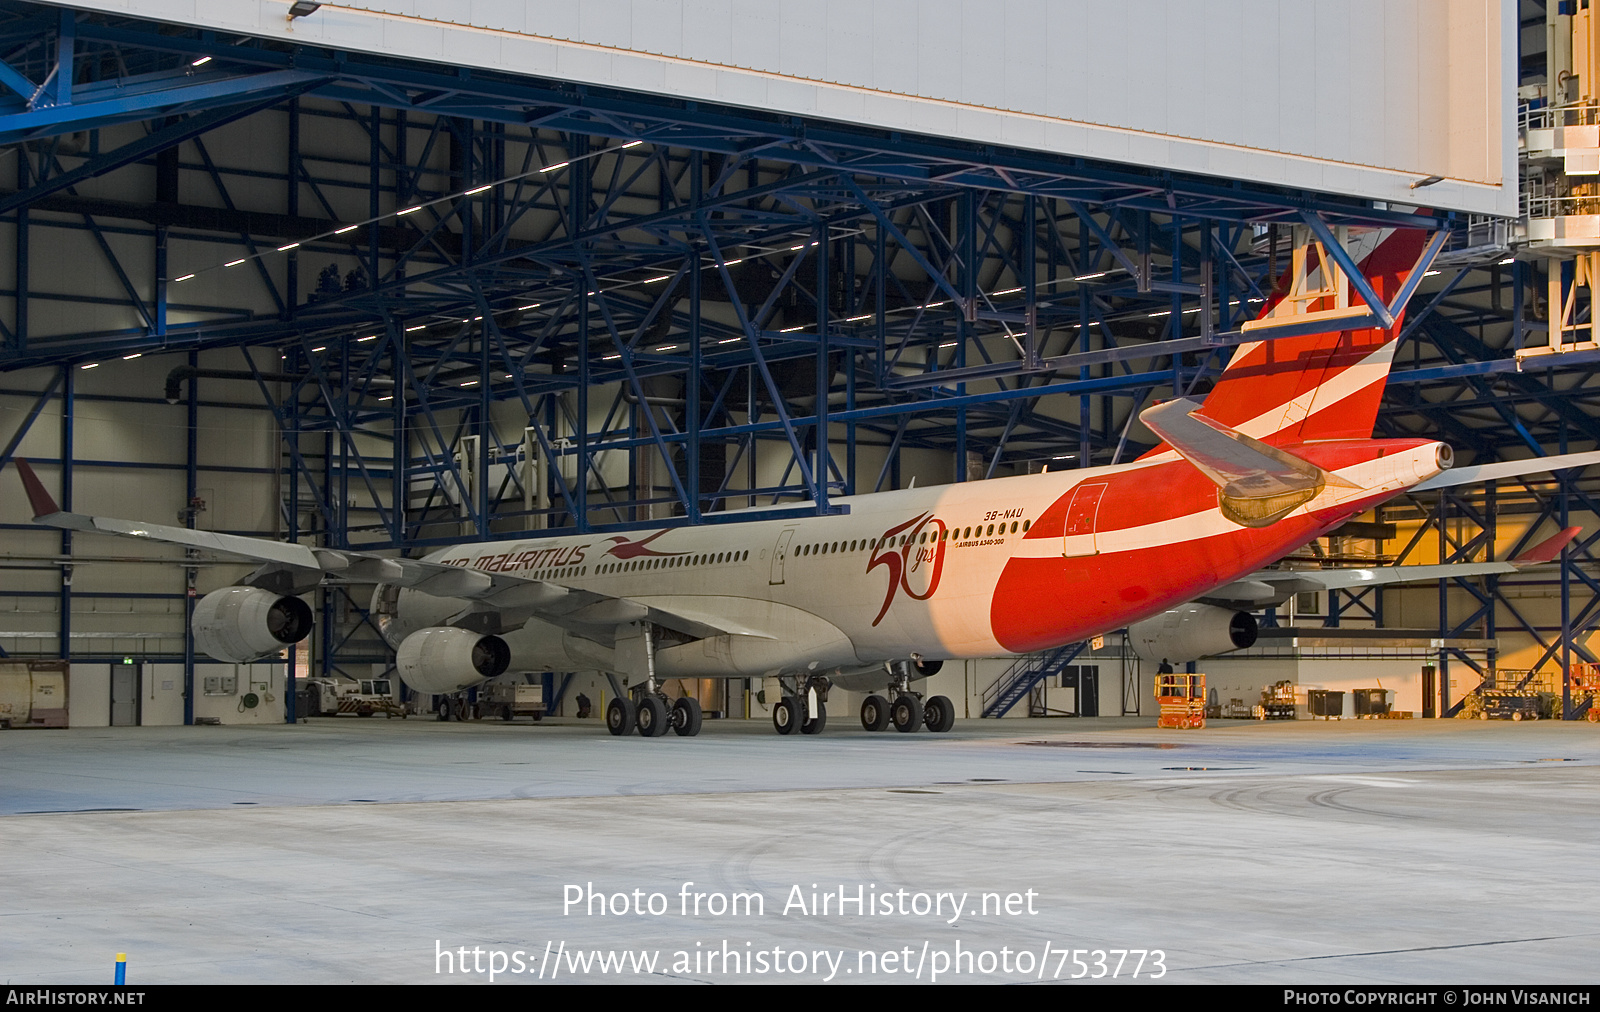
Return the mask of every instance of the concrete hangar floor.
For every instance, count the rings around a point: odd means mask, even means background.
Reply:
[[[9,874],[0,938],[7,979],[32,984],[109,982],[115,952],[129,953],[129,982],[480,982],[587,981],[733,982],[1125,980],[1274,983],[1550,983],[1592,976],[1600,943],[1589,880],[1600,826],[1600,737],[1591,724],[1424,721],[1219,723],[1200,731],[1163,731],[1135,719],[962,721],[950,735],[871,734],[843,725],[818,738],[778,738],[763,721],[709,721],[700,738],[613,739],[598,721],[460,724],[344,718],[280,727],[78,729],[0,734],[0,859]]]

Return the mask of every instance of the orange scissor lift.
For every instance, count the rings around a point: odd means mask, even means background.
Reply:
[[[1199,673],[1163,673],[1156,676],[1156,691],[1159,707],[1158,728],[1201,728],[1205,727],[1206,675]]]
[[[1585,663],[1572,664],[1570,671],[1570,699],[1574,706],[1580,705],[1584,699],[1589,699],[1589,704],[1585,719],[1592,723],[1600,723],[1600,665]]]

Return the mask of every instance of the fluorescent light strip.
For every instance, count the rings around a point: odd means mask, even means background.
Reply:
[[[225,268],[239,265],[245,263],[248,258],[241,258],[224,264]]]
[[[189,280],[195,277],[195,273],[191,273],[174,279],[174,282],[181,282]]]
[[[592,152],[579,158],[561,162],[494,181],[460,193],[435,199],[392,213],[396,217],[411,214],[431,205],[482,193],[497,186],[519,181],[540,173],[552,172],[569,166],[575,161],[587,160],[617,151],[631,148],[644,144],[645,140],[635,140],[617,146]],[[346,226],[277,248],[277,252],[287,252],[301,246],[303,241],[312,241],[332,235],[341,235],[366,225],[374,224],[384,219],[388,215],[380,215],[374,218]],[[211,61],[213,57],[203,56],[190,64],[197,67]],[[227,262],[222,266],[229,267],[244,263],[244,259]],[[188,280],[196,275],[191,274],[176,280]]]
[[[122,356],[123,361],[128,361],[136,359],[142,357],[142,353],[133,353],[133,354]]]

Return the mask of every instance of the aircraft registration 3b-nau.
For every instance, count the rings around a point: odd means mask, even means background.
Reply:
[[[244,662],[270,655],[310,633],[313,613],[300,596],[323,582],[375,584],[373,605],[404,682],[417,693],[453,695],[512,669],[602,672],[618,691],[605,713],[612,734],[697,734],[702,714],[692,697],[669,702],[658,683],[682,677],[775,678],[784,689],[772,712],[779,733],[822,731],[829,687],[870,692],[859,715],[865,728],[948,731],[956,718],[952,701],[914,688],[946,660],[1043,651],[1127,626],[1134,648],[1147,659],[1180,661],[1249,646],[1256,636],[1253,611],[1307,590],[1502,572],[1552,559],[1577,531],[1571,527],[1510,562],[1316,571],[1270,570],[1266,566],[1400,493],[1600,463],[1600,451],[1455,469],[1449,445],[1428,439],[1371,438],[1401,324],[1279,337],[1240,345],[1203,405],[1181,397],[1145,409],[1139,417],[1163,442],[1133,463],[848,497],[844,515],[672,528],[637,537],[580,535],[458,545],[415,560],[62,512],[24,459],[17,462],[37,523],[207,549],[261,563],[242,583],[207,594],[195,607],[192,629],[197,650],[223,661]],[[1417,268],[1425,237],[1416,231],[1374,232],[1361,269],[1377,296],[1391,299]]]

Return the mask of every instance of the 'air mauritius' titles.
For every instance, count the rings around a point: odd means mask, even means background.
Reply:
[[[582,564],[585,560],[585,552],[592,546],[588,544],[524,550],[519,552],[493,553],[472,557],[441,560],[442,564],[488,572],[504,572],[529,571],[547,568],[559,568]]]

